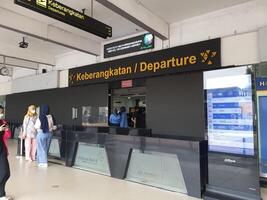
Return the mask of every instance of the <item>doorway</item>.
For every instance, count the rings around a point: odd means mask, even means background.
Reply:
[[[145,128],[146,126],[145,118],[146,114],[146,87],[134,87],[132,88],[112,89],[111,92],[111,99],[110,110],[112,113],[115,109],[120,110],[121,107],[125,107],[126,109],[128,120],[128,124],[129,128]],[[141,119],[140,123],[135,121],[134,119],[136,112],[139,112],[141,116],[140,119]]]

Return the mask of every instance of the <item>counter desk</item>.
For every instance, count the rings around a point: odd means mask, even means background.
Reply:
[[[184,193],[190,196],[201,198],[204,189],[207,181],[207,141],[198,139],[193,139],[179,138],[173,139],[154,137],[134,136],[103,133],[97,133],[97,131],[59,131],[54,135],[49,152],[52,156],[60,157],[65,160],[66,166],[101,174],[113,177],[160,188],[176,192]]]

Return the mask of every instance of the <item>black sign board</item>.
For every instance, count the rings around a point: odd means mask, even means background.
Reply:
[[[104,45],[104,58],[108,58],[125,54],[141,51],[154,48],[154,35],[150,33],[146,33],[148,34],[145,34],[130,38],[112,43]]]
[[[155,76],[167,74],[191,71],[198,71],[217,68],[221,66],[221,39],[214,39],[206,41],[180,46],[162,50],[144,54],[125,58],[91,65],[72,69],[69,70],[69,86],[75,86],[87,84],[130,79]]]
[[[40,13],[53,18],[60,21],[68,24],[75,27],[91,33],[101,37],[103,38],[112,37],[112,27],[109,26],[90,17],[80,12],[69,7],[54,0],[14,0],[16,4]]]

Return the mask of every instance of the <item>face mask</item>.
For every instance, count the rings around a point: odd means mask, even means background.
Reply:
[[[0,114],[0,119],[3,119],[4,118],[4,114]]]
[[[31,113],[34,114],[36,113],[36,110],[32,110]]]

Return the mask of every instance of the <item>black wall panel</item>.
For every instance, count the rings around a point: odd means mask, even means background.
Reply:
[[[51,114],[53,114],[58,124],[71,125],[72,123],[72,107],[78,108],[78,117],[77,124],[81,124],[82,106],[108,106],[108,84],[99,84],[97,85],[91,85],[79,87],[75,87],[58,89],[45,90],[23,93],[13,94],[6,97],[7,106],[6,111],[6,116],[9,121],[15,123],[21,123],[29,105],[33,104],[38,105],[46,104],[50,106]]]
[[[204,138],[205,126],[203,83],[203,72],[195,72],[193,73],[187,73],[176,75],[165,76],[150,78],[146,80],[147,94],[146,100],[147,108],[147,128],[151,128],[153,134],[183,136]],[[7,118],[10,122],[21,123],[29,104],[34,104],[38,105],[47,104],[51,107],[51,112],[55,117],[58,124],[71,125],[73,124],[72,118],[72,107],[78,108],[78,119],[76,123],[77,125],[81,125],[82,106],[108,106],[108,84],[98,84],[92,85],[58,89],[46,90],[8,95],[6,99],[7,105],[6,114]]]
[[[147,107],[147,126],[152,129],[154,134],[163,134],[183,136],[204,138],[205,127],[204,108],[203,78],[203,72],[197,72],[195,73],[190,73],[147,79],[147,95],[146,99]]]

